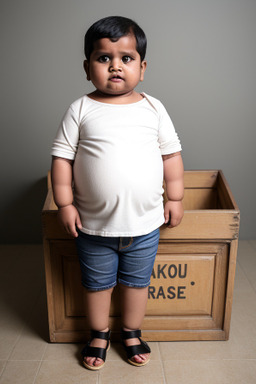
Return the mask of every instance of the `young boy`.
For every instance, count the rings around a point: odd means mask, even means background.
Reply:
[[[59,128],[52,150],[52,182],[55,201],[59,209],[58,215],[68,234],[72,235],[76,240],[82,276],[82,283],[86,290],[86,303],[89,321],[92,331],[92,338],[82,352],[84,365],[93,371],[103,367],[110,343],[109,339],[110,333],[108,325],[111,296],[114,287],[119,281],[121,296],[120,301],[123,327],[121,334],[129,362],[137,367],[148,363],[150,356],[150,348],[140,337],[140,330],[146,310],[148,287],[158,245],[159,235],[159,227],[164,223],[172,227],[179,225],[183,215],[183,168],[180,143],[169,116],[160,101],[143,93],[136,92],[135,87],[143,80],[146,67],[145,55],[147,42],[145,34],[137,24],[129,19],[121,17],[107,17],[93,24],[85,34],[85,55],[84,68],[88,78],[95,87],[95,91],[82,97],[73,103],[67,111]],[[163,209],[163,176],[166,184],[168,200]]]

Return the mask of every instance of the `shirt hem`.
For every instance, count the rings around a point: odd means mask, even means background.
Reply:
[[[83,228],[79,230],[86,234],[91,235],[105,237],[131,237],[147,235],[148,234],[160,227],[164,222],[164,216],[163,218],[150,227],[146,229],[134,231],[127,231],[117,232],[97,230],[91,230],[87,228],[81,227]]]
[[[173,147],[162,149],[160,149],[161,155],[167,155],[175,153],[180,152],[182,151],[182,147],[180,146],[176,146],[178,147]]]
[[[70,154],[56,150],[52,150],[51,152],[51,156],[53,156],[66,159],[70,160],[74,160],[75,158],[75,154]]]

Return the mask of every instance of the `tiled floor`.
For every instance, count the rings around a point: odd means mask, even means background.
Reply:
[[[256,240],[252,241],[240,241],[239,247],[231,327],[230,340],[222,342],[174,342],[150,343],[152,350],[152,359],[148,366],[137,368],[128,365],[120,355],[124,356],[119,344],[113,344],[108,354],[105,368],[98,372],[91,372],[82,367],[79,360],[79,352],[82,345],[72,344],[48,344],[47,315],[42,248],[40,245],[0,246],[0,289],[1,294],[0,313],[0,384],[88,384],[92,383],[99,384],[144,384],[174,384],[217,384],[235,384],[239,383],[252,384],[256,383]]]

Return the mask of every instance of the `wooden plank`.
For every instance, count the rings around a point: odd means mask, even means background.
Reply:
[[[217,190],[215,189],[198,189],[194,188],[192,189],[185,189],[184,193],[183,206],[185,210],[198,210],[213,209],[217,209]]]
[[[170,330],[164,331],[142,330],[142,336],[145,341],[197,341],[226,340],[226,336],[224,330],[203,330],[171,331]],[[83,341],[88,341],[90,337],[90,332],[86,331],[71,331],[69,332],[61,331],[55,332],[54,336],[55,342],[62,343],[80,343]],[[114,341],[120,341],[120,332],[115,332],[115,331],[111,333],[111,339]]]
[[[198,170],[194,171],[190,170],[192,171],[185,171],[184,174],[184,187],[187,188],[214,188],[216,187],[217,179],[219,171],[217,170]]]
[[[228,240],[216,242],[216,240],[209,240],[201,242],[200,240],[170,240],[161,240],[159,244],[157,254],[161,255],[162,254],[167,254],[171,253],[180,254],[199,254],[197,253],[204,254],[216,254],[220,248],[225,245],[229,245],[230,241]]]
[[[239,224],[240,216],[239,211],[227,210],[191,210],[184,212],[184,216],[181,224],[177,227],[173,228],[169,228],[164,224],[160,229],[160,240],[171,240],[180,239],[187,240],[192,239],[196,240],[205,239],[223,239],[221,240],[230,239],[234,239],[238,238],[239,230]],[[51,211],[43,213],[42,217],[44,236],[49,239],[71,239],[72,237],[66,234],[65,230],[60,225],[57,218],[57,211]]]
[[[74,239],[70,236],[66,233],[65,229],[61,226],[57,217],[57,211],[48,211],[50,212],[45,211],[42,215],[42,219],[43,233],[45,238],[48,239],[58,239],[69,240]]]
[[[222,330],[204,330],[172,331],[168,330],[166,331],[143,331],[142,334],[144,340],[147,341],[200,341],[221,340],[226,340],[225,332]]]
[[[48,190],[45,202],[43,209],[43,213],[54,211],[57,211],[58,209],[55,203],[53,198],[53,194],[52,189],[48,189]]]
[[[225,178],[222,172],[220,170],[218,177],[218,195],[220,202],[220,207],[226,209],[233,209],[239,211],[239,209],[236,203],[232,193],[226,179]]]
[[[44,239],[44,252],[45,272],[46,286],[47,300],[48,314],[49,332],[50,342],[55,342],[56,341],[55,336],[55,310],[54,312],[55,304],[53,290],[52,274],[51,261],[51,254],[50,250],[49,243],[48,241]]]
[[[47,178],[47,185],[48,189],[52,189],[51,176],[51,171],[48,171]]]
[[[226,300],[225,309],[224,313],[225,313],[223,329],[224,329],[227,341],[229,337],[230,326],[232,307],[233,298],[234,286],[235,279],[236,263],[237,257],[238,239],[233,241],[232,241],[230,246],[229,263],[229,270],[227,278],[227,285]]]
[[[227,244],[223,244],[219,249],[215,259],[216,260],[215,265],[215,269],[214,290],[212,298],[213,302],[212,303],[212,317],[215,322],[217,328],[222,328],[223,324],[225,305],[226,287],[226,283],[228,271],[228,256],[229,248]]]
[[[187,254],[174,254],[171,245],[168,254],[157,254],[151,278],[151,283],[149,287],[149,298],[146,311],[146,316],[169,316],[171,322],[174,317],[178,315],[182,315],[187,318],[192,315],[204,316],[211,316],[212,312],[212,300],[214,284],[215,254],[206,254],[202,253],[198,254],[191,252]]]
[[[52,194],[50,190],[48,190],[46,198],[44,204],[42,212],[42,214],[51,210],[51,208]]]
[[[76,316],[74,317],[86,316],[86,310],[84,298],[84,288],[81,283],[81,275],[80,268],[77,255],[76,254],[76,249],[74,249],[73,255],[67,256],[66,255],[62,258],[63,272],[63,279],[65,298],[64,296],[65,304],[65,316],[70,317]]]
[[[185,211],[183,219],[180,225],[174,228],[169,228],[164,224],[160,229],[160,239],[164,240],[165,239],[203,239],[234,239],[238,238],[239,228],[239,211],[227,210],[206,210],[202,211],[198,210],[193,210],[189,211]]]

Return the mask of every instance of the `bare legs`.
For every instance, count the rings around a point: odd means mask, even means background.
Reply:
[[[123,285],[120,285],[122,318],[123,326],[125,331],[140,329],[144,318],[148,295],[148,288],[137,288],[127,287]],[[108,331],[109,312],[111,301],[111,297],[113,289],[101,291],[86,291],[86,305],[88,312],[88,318],[91,329],[104,332]],[[105,348],[107,343],[105,340],[97,339],[93,339],[89,346]],[[101,359],[93,357],[85,357],[87,364],[96,366],[102,363]],[[148,355],[149,354],[135,355],[133,358],[137,363],[141,363],[147,359]],[[127,346],[140,344],[139,339],[129,339],[125,341]]]
[[[120,285],[121,291],[122,314],[123,330],[128,331],[140,329],[145,315],[146,308],[148,296],[148,287],[144,288],[133,288]],[[139,354],[141,355],[135,355],[132,359],[137,363],[141,363],[148,359],[148,354]],[[126,339],[125,342],[126,346],[139,345],[140,343],[139,339]]]
[[[89,324],[91,329],[98,331],[106,332],[109,330],[108,325],[109,313],[113,288],[107,290],[101,291],[86,291],[86,305],[88,317]],[[91,347],[106,348],[107,344],[107,340],[97,339],[93,339],[90,344]],[[88,365],[94,366],[98,366],[102,364],[102,360],[100,358],[90,357],[85,357],[85,360]]]
[[[98,331],[102,331],[108,327],[109,313],[111,301],[111,297],[113,290],[113,288],[101,291],[86,291],[86,305],[88,316],[88,320],[91,328]]]

